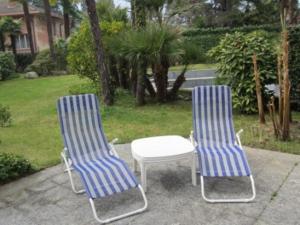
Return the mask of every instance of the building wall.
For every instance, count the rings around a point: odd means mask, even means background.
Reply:
[[[36,15],[32,15],[32,28],[34,47],[36,52],[49,48],[48,39],[46,20],[44,15],[40,14],[34,14]],[[55,41],[60,38],[64,38],[65,34],[64,33],[64,23],[62,18],[60,18],[52,17],[52,29],[54,40]],[[27,30],[26,23],[23,16],[13,16],[13,18],[19,20],[21,24],[21,34],[28,34]],[[7,48],[7,50],[11,50],[10,48],[11,44],[11,40],[9,36],[7,34],[5,37],[5,45]],[[18,54],[19,53],[30,53],[30,48],[28,44],[28,48],[16,49]]]
[[[37,50],[38,51],[49,48],[48,40],[47,27],[46,20],[44,16],[42,15],[36,15],[33,20],[34,22],[34,31],[36,40]],[[62,19],[54,18],[52,18],[52,22],[53,22],[52,26],[52,30],[54,39],[54,41],[60,38],[64,38],[64,34],[63,21]]]

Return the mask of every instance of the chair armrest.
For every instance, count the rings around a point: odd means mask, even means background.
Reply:
[[[195,147],[198,145],[194,137],[194,132],[193,129],[190,133],[190,140],[194,148]]]
[[[111,154],[119,158],[119,157],[114,147],[114,145],[118,140],[118,138],[113,139],[109,144],[110,150],[110,152]]]
[[[241,141],[240,138],[241,133],[245,130],[241,129],[236,133],[237,142],[240,147],[242,147]]]
[[[64,162],[68,164],[69,167],[72,167],[72,161],[70,157],[69,156],[68,149],[65,147],[64,147],[61,153],[61,156]]]

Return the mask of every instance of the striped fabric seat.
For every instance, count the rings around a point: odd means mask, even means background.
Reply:
[[[58,101],[58,111],[60,124],[65,146],[68,151],[68,155],[72,161],[74,169],[79,173],[87,193],[90,198],[96,198],[103,197],[124,191],[138,186],[137,180],[123,160],[120,159],[110,154],[110,149],[106,138],[103,132],[99,111],[98,100],[96,96],[92,94],[86,94],[84,95],[69,96],[61,97]]]
[[[230,176],[247,176],[252,175],[244,152],[239,145],[236,144],[235,134],[233,126],[232,115],[231,90],[226,86],[200,86],[193,89],[193,114],[194,138],[198,145],[196,148],[198,154],[201,176],[217,177]]]

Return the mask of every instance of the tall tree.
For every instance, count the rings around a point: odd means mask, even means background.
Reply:
[[[52,29],[52,22],[51,9],[50,5],[49,0],[43,0],[45,13],[46,21],[47,25],[48,41],[49,45],[50,53],[52,60],[55,60],[55,56],[54,45]]]
[[[70,33],[70,11],[72,6],[69,0],[62,0],[63,11],[64,23],[65,38],[67,39],[69,37]]]
[[[146,74],[147,68],[147,64],[146,60],[142,59],[136,63],[138,65],[134,65],[132,69],[133,81],[134,87],[133,85],[133,90],[136,90],[136,97],[137,105],[144,105],[145,103],[145,86],[144,77]],[[131,8],[134,9],[133,15],[134,21],[133,27],[136,29],[141,29],[145,27],[146,25],[146,9],[144,4],[144,0],[132,0],[130,4],[133,4]]]
[[[97,66],[100,77],[100,81],[102,86],[102,92],[104,103],[107,105],[112,105],[113,103],[113,94],[111,89],[110,88],[110,80],[107,66],[105,62],[105,57],[102,39],[102,34],[101,30],[99,26],[99,19],[97,15],[96,9],[96,5],[95,0],[85,0],[86,5],[92,32],[95,45],[95,48],[97,60]]]
[[[22,3],[23,9],[25,22],[26,24],[27,32],[29,43],[31,54],[33,55],[35,51],[34,48],[33,38],[32,33],[31,22],[31,18],[30,14],[27,0],[18,0]]]

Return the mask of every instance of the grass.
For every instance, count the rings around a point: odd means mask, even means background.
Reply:
[[[27,80],[21,78],[3,82],[0,82],[0,95],[1,103],[9,106],[12,114],[13,122],[11,127],[5,128],[0,128],[0,152],[9,152],[21,155],[28,159],[38,168],[45,168],[59,163],[59,154],[62,148],[62,141],[60,135],[56,112],[56,101],[60,95],[68,95],[71,86],[88,82],[75,76],[59,76],[55,77],[48,77],[31,80]],[[118,90],[115,105],[111,107],[101,107],[101,113],[105,132],[109,140],[118,137],[121,143],[129,142],[137,138],[158,135],[177,134],[187,137],[192,127],[191,101],[179,101],[163,105],[152,103],[142,107],[135,107],[134,100],[128,93]],[[248,116],[235,114],[235,121],[236,130],[243,128],[245,131],[242,136],[242,140],[243,144],[256,147],[293,153],[300,154],[300,138],[294,137],[295,140],[286,143],[274,140],[269,126],[265,127],[266,132],[262,132],[259,139],[260,129],[252,124],[257,124],[257,116]],[[299,124],[293,125],[293,134],[299,135]],[[294,119],[300,120],[300,113],[294,113]]]

